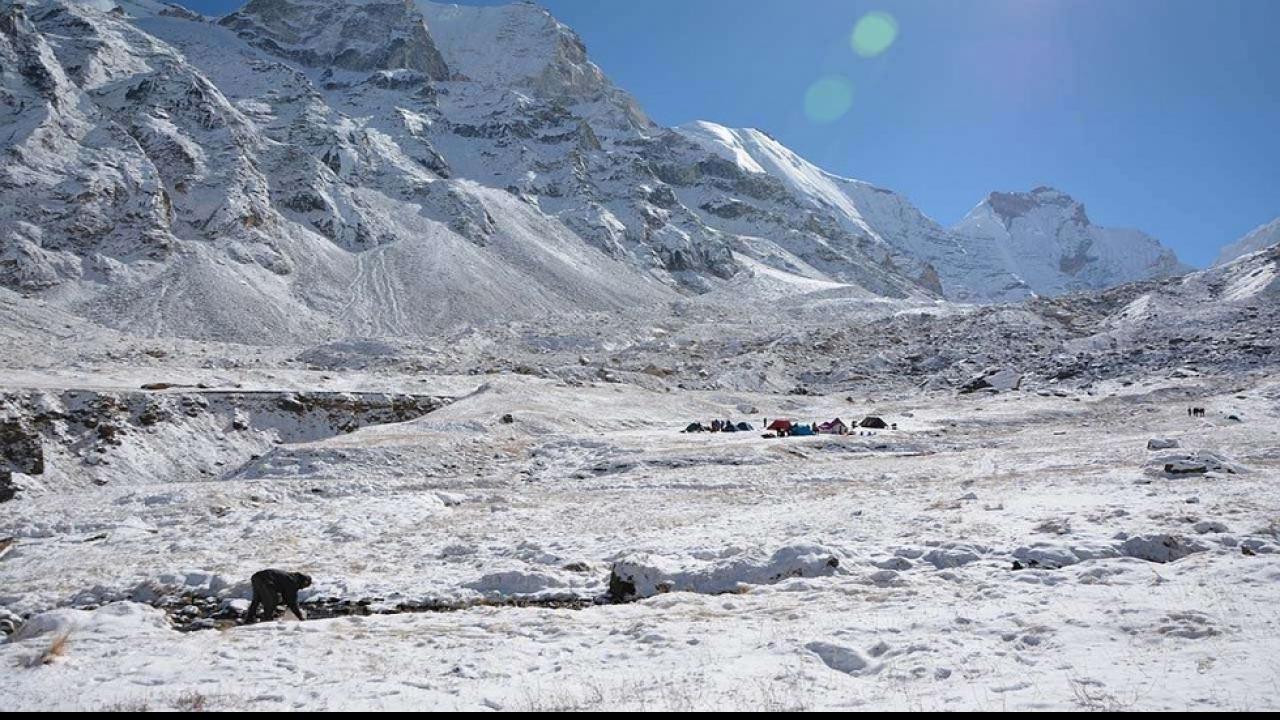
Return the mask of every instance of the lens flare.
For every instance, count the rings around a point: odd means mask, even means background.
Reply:
[[[887,12],[876,11],[866,14],[856,24],[851,37],[851,46],[856,53],[863,57],[876,57],[888,49],[896,39],[898,32],[898,25],[896,19]]]
[[[853,88],[849,80],[842,76],[834,75],[821,78],[808,87],[804,99],[804,113],[812,122],[823,123],[833,122],[846,114],[851,108],[853,101]]]

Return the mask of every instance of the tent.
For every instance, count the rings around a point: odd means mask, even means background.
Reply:
[[[811,436],[816,435],[810,426],[801,424],[793,427],[789,433],[793,436]]]
[[[752,431],[753,427],[749,423],[745,422],[739,422],[737,426],[737,430],[742,431]]]
[[[700,422],[694,422],[689,424],[683,432],[688,433],[693,433],[704,432],[704,428]]]
[[[849,428],[839,417],[819,425],[819,432],[822,434],[836,434],[838,435],[847,433]]]
[[[875,429],[886,429],[890,426],[883,419],[873,416],[868,416],[860,422],[860,427]]]
[[[769,424],[766,429],[781,433],[791,432],[793,426],[791,420],[777,419]]]

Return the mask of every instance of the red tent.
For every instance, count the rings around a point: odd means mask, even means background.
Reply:
[[[768,425],[767,430],[778,432],[788,432],[792,429],[793,424],[790,420],[782,419],[776,419]]]

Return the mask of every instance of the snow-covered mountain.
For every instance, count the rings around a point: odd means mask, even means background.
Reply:
[[[220,24],[236,30],[240,36],[255,46],[307,66],[330,67],[360,72],[406,70],[421,73],[435,80],[448,79],[449,72],[422,18],[408,1],[400,0],[343,0],[342,4],[328,0],[250,0],[242,9],[222,19]]]
[[[993,192],[953,228],[964,244],[1000,264],[1038,294],[1053,295],[1076,291],[1101,289],[1131,281],[1172,276],[1190,271],[1174,254],[1153,238],[1137,230],[1104,228],[1091,223],[1082,204],[1063,192],[1047,187],[1040,187],[1028,192]]]
[[[763,185],[778,180],[785,191],[782,201],[764,205],[761,197],[716,197],[700,206],[704,212],[727,219],[742,218],[742,232],[750,232],[753,227],[768,227],[773,238],[784,234],[787,226],[796,224],[795,211],[809,214],[805,222],[825,226],[829,233],[854,237],[864,250],[876,256],[880,265],[903,271],[922,285],[952,300],[970,301],[1023,299],[1029,291],[1014,275],[922,213],[900,194],[863,182],[833,175],[811,164],[760,130],[734,130],[705,121],[679,127],[678,132],[713,154],[732,171]]]
[[[258,32],[222,27],[196,19],[155,13],[134,18],[87,3],[45,2],[27,6],[8,4],[0,17],[4,159],[0,176],[0,281],[112,326],[136,332],[272,342],[321,336],[417,333],[484,320],[533,318],[581,310],[612,311],[660,302],[670,294],[663,285],[593,251],[565,225],[504,190],[453,178],[424,130],[439,119],[429,76],[393,61],[371,61],[370,70],[295,65],[256,46],[261,37],[283,36],[272,23]],[[356,13],[371,13],[376,3],[330,5]],[[422,15],[404,5],[403,16],[419,27]],[[365,109],[365,117],[344,116],[336,107]],[[394,58],[396,54],[370,49],[369,57]],[[297,26],[289,16],[273,16],[283,25]]]
[[[954,231],[939,226],[897,193],[821,171],[762,132],[698,123],[675,129],[660,128],[589,60],[580,38],[538,6],[465,7],[410,0],[253,0],[226,18],[213,20],[154,0],[43,0],[0,5],[0,152],[0,284],[40,296],[65,309],[131,332],[273,342],[282,338],[419,333],[470,323],[644,307],[722,287],[750,287],[741,276],[841,284],[868,296],[1000,302],[1177,272],[1177,260],[1141,233],[1095,229],[1079,211],[1042,197],[1007,223],[989,200]]]
[[[1275,345],[1263,341],[1253,342],[1253,338],[1261,332],[1269,334],[1274,330],[1270,321],[1280,310],[1280,244],[1242,256],[1228,263],[1165,281],[1138,294],[1109,319],[1109,325],[1122,331],[1130,331],[1150,341],[1163,335],[1172,338],[1170,345],[1185,349],[1192,340],[1213,339],[1215,346],[1235,347],[1241,360],[1256,354],[1266,356]],[[1110,293],[1117,294],[1131,292],[1134,288],[1121,287]],[[1188,353],[1189,359],[1197,359],[1204,354]]]
[[[1217,266],[1228,264],[1237,258],[1269,248],[1276,245],[1280,244],[1280,217],[1270,223],[1260,226],[1233,243],[1223,248],[1215,262]]]

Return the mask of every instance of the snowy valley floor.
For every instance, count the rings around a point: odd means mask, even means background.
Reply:
[[[1280,386],[1260,374],[1222,378],[1170,377],[1079,393],[811,397],[711,392],[654,392],[612,382],[575,386],[520,376],[439,379],[435,392],[456,401],[419,419],[308,442],[281,442],[211,479],[194,477],[26,492],[0,507],[0,535],[16,541],[0,561],[0,605],[31,620],[0,648],[0,709],[254,709],[748,710],[753,709],[1273,709],[1280,704],[1280,495]],[[267,565],[303,570],[317,578],[306,599],[367,600],[374,611],[410,602],[468,603],[604,596],[614,566],[634,582],[639,601],[575,609],[483,606],[458,611],[372,615],[178,632],[153,604],[167,595],[243,599],[249,574]],[[868,436],[761,439],[762,417],[858,419],[872,412],[900,426]],[[1216,452],[1240,470],[1167,477],[1164,456],[1203,450]],[[754,423],[756,433],[681,435],[686,421],[726,416]],[[1151,438],[1178,440],[1178,450],[1147,451]],[[1191,404],[1211,410],[1205,418],[1186,417]],[[419,378],[413,392],[434,392]]]

